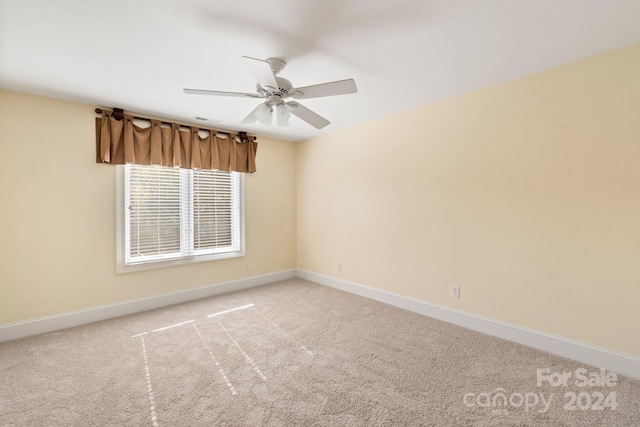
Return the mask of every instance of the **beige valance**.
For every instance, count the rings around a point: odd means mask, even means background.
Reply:
[[[175,123],[164,124],[159,120],[147,119],[152,124],[148,127],[141,127],[134,124],[134,116],[124,114],[117,118],[111,111],[102,111],[102,117],[96,118],[96,150],[98,163],[156,165],[196,169],[248,172],[256,172],[255,158],[257,149],[255,138],[244,134],[229,133],[222,136],[215,130],[206,129],[207,137],[200,136],[200,128],[183,126]]]

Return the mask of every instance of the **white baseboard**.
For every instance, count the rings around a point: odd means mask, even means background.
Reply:
[[[365,297],[410,311],[460,326],[492,336],[508,340],[596,367],[605,369],[623,375],[640,380],[640,358],[630,355],[559,336],[554,335],[481,316],[426,302],[420,300],[373,288],[367,286],[304,270],[297,269],[297,277]]]
[[[34,319],[26,321],[0,325],[0,342],[8,341],[58,330],[90,323],[107,319],[159,308],[185,302],[236,291],[296,277],[296,269],[284,271],[241,279],[188,290],[114,304],[101,306]]]

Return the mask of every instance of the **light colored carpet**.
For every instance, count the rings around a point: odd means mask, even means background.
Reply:
[[[298,279],[16,341],[0,344],[0,426],[163,426],[258,425],[281,426],[304,425],[359,426],[636,426],[640,425],[640,382],[619,376],[615,385],[578,387],[574,382],[578,363],[391,307],[377,302]],[[573,373],[566,387],[537,386],[537,368]],[[546,412],[541,396],[550,403]],[[502,406],[501,391],[508,399]],[[600,372],[593,367],[584,367],[590,372]],[[577,401],[571,406],[571,392]]]

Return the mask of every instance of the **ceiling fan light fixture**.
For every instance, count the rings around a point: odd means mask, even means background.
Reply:
[[[271,125],[272,121],[272,107],[266,102],[261,104],[257,107],[255,111],[255,115],[260,122],[266,125]]]
[[[285,104],[281,102],[281,103],[277,104],[276,108],[277,124],[279,126],[285,126],[289,125],[289,121],[291,114],[289,110]]]
[[[260,123],[261,123],[267,126],[271,126],[272,124],[272,117],[270,114],[268,117],[259,119]]]

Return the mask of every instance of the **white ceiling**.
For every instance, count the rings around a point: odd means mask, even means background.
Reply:
[[[640,42],[640,0],[361,0],[109,0],[0,0],[0,87],[107,107],[120,107],[130,112],[197,124],[194,115],[215,119],[211,126],[292,141],[297,141],[544,70],[549,68]],[[255,93],[255,80],[240,57],[244,55],[257,58],[280,57],[289,63],[280,75],[298,87],[354,77],[359,90],[357,94],[306,100],[300,102],[333,123],[320,131],[293,117],[289,126],[240,125],[240,121],[257,105],[258,99],[185,95],[182,87]]]

